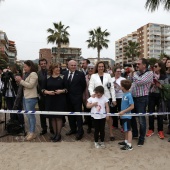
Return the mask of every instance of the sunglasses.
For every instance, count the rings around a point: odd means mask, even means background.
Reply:
[[[93,68],[88,68],[88,70],[93,70]]]
[[[154,65],[155,68],[159,67],[157,66],[159,65]]]

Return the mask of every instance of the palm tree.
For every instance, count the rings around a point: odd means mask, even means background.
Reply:
[[[140,52],[140,47],[139,43],[131,41],[129,41],[127,46],[124,47],[125,51],[125,56],[130,57],[128,58],[132,58],[132,64],[134,61],[135,57],[139,57],[140,53],[139,50]]]
[[[107,29],[103,31],[102,32],[101,27],[96,28],[98,29],[90,30],[89,33],[90,36],[88,40],[85,41],[88,42],[88,48],[95,48],[93,49],[97,48],[98,60],[99,62],[100,60],[100,51],[104,48],[102,47],[107,48],[108,48],[108,44],[106,44],[110,41],[109,40],[105,38],[107,37],[111,34],[108,32],[107,33]]]
[[[3,69],[7,67],[7,61],[3,58],[0,56],[0,67],[4,68]]]
[[[159,56],[160,61],[161,60],[165,57],[166,58],[170,57],[165,53],[161,53]]]
[[[70,26],[65,27],[62,23],[61,21],[58,23],[53,23],[54,29],[49,28],[48,27],[47,32],[51,34],[47,37],[47,43],[52,43],[54,44],[55,42],[58,48],[57,57],[58,60],[60,57],[60,52],[61,46],[62,44],[66,44],[69,43],[69,37],[68,39],[69,33],[68,34],[67,30],[69,27]]]
[[[169,11],[170,9],[170,0],[147,0],[145,6],[146,9],[147,7],[149,11],[150,10],[152,12],[156,10],[156,8],[157,10],[160,5],[161,3],[163,5],[165,10]]]

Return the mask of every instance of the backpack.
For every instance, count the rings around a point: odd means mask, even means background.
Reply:
[[[6,125],[6,129],[8,133],[8,134],[12,135],[16,135],[20,133],[22,133],[26,130],[24,130],[24,126],[20,124],[20,122],[16,120],[9,120],[9,121]]]
[[[160,89],[161,97],[164,101],[166,101],[170,100],[170,84],[162,84],[162,88]]]

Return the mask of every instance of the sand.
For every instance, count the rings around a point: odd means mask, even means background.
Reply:
[[[30,142],[8,143],[0,142],[0,170],[125,170],[170,170],[170,144],[167,140],[168,135],[164,140],[160,140],[155,133],[155,135],[147,139],[144,146],[140,147],[137,146],[137,140],[133,140],[133,151],[121,151],[117,143],[119,142],[118,140],[111,142],[106,142],[106,149],[98,149],[94,148],[93,142],[80,142],[82,141],[74,142],[61,142],[55,143],[49,142],[45,143],[37,142]]]

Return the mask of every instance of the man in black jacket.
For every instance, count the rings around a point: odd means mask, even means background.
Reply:
[[[68,111],[73,112],[82,112],[82,105],[83,93],[85,89],[86,85],[85,77],[83,73],[77,70],[77,62],[73,60],[70,60],[68,63],[68,68],[69,70],[64,73],[64,83],[68,90],[67,97],[67,101]],[[72,115],[73,116],[68,116],[70,128],[71,129],[66,135],[76,134],[76,140],[80,140],[82,137],[84,133],[83,126],[83,121],[82,116],[78,116]]]
[[[38,74],[38,87],[39,99],[38,103],[40,112],[41,111],[45,111],[45,96],[42,94],[41,89],[44,81],[46,81],[47,77],[47,61],[44,57],[43,59],[39,60],[39,65],[41,69],[37,74]],[[40,115],[40,121],[42,130],[40,134],[41,135],[43,135],[47,133],[47,128],[46,117],[44,115]],[[53,130],[50,118],[49,120],[49,124],[50,132],[53,133]]]

